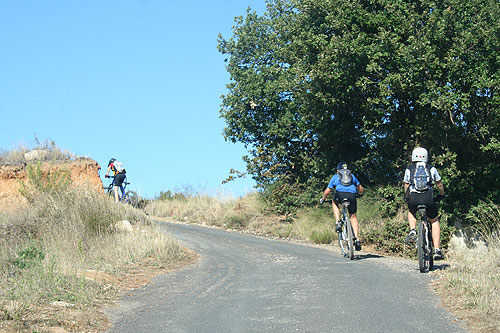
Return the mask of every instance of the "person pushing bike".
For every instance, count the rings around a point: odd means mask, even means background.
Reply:
[[[122,185],[125,179],[126,175],[126,171],[123,167],[122,163],[118,161],[114,158],[111,158],[108,163],[108,167],[106,175],[103,177],[108,178],[109,178],[109,174],[111,170],[112,171],[114,176],[115,176],[114,181],[114,193],[115,203],[119,203],[119,192],[118,192]]]
[[[432,226],[432,237],[434,249],[434,260],[442,260],[444,257],[440,248],[440,229],[437,206],[433,196],[433,184],[435,184],[442,198],[444,195],[444,187],[439,174],[436,168],[427,164],[428,160],[428,153],[426,149],[421,147],[416,147],[412,152],[412,164],[408,165],[405,171],[403,182],[404,182],[405,199],[408,205],[408,219],[410,230],[405,240],[406,244],[414,243],[417,238],[416,226],[417,222],[416,213],[418,205],[425,205],[428,218]]]
[[[364,189],[357,178],[352,174],[348,168],[347,163],[341,161],[337,166],[337,172],[331,179],[328,186],[324,192],[320,203],[323,203],[331,192],[335,190],[332,206],[333,211],[336,221],[336,232],[341,232],[341,227],[340,210],[338,206],[345,197],[349,200],[349,212],[355,239],[354,246],[357,251],[361,250],[361,243],[359,239],[359,229],[358,220],[356,215],[357,211],[357,203],[356,194],[362,197]]]

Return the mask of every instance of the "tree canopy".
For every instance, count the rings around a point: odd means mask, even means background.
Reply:
[[[340,160],[347,161],[364,184],[384,185],[401,183],[402,174],[414,147],[421,146],[426,148],[458,205],[473,204],[481,197],[499,202],[500,121],[499,76],[500,54],[500,4],[495,0],[268,0],[266,13],[259,15],[249,9],[244,16],[236,17],[231,38],[219,37],[218,48],[227,58],[230,77],[227,94],[222,96],[221,116],[226,120],[225,139],[245,144],[250,154],[245,157],[248,172],[261,188],[274,190],[288,186],[300,192],[310,188],[320,192]]]

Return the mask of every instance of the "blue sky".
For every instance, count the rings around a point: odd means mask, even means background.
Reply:
[[[51,139],[63,150],[91,157],[105,167],[110,157],[115,157],[125,165],[131,186],[143,196],[152,197],[162,191],[188,188],[204,191],[220,191],[241,196],[253,189],[254,183],[251,179],[241,179],[222,186],[221,181],[227,177],[230,167],[244,172],[245,165],[241,158],[246,152],[243,145],[226,142],[222,135],[224,120],[219,117],[221,95],[225,93],[229,78],[222,55],[217,51],[217,39],[219,32],[226,38],[230,38],[235,16],[244,15],[248,6],[260,13],[265,10],[265,0],[171,1],[167,0],[119,1],[14,1],[0,0],[0,148],[10,150],[22,144],[33,146],[35,134],[42,141]]]

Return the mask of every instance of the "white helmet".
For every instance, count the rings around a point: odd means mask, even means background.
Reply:
[[[426,149],[424,148],[418,147],[414,149],[412,153],[412,162],[428,162],[428,153]]]

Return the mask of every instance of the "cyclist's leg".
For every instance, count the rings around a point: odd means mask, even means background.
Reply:
[[[356,213],[352,213],[354,214],[350,214],[351,222],[351,223],[355,237],[355,238],[359,238],[359,228],[358,221]]]
[[[417,238],[417,230],[416,232],[417,222],[416,213],[418,200],[416,200],[417,198],[416,199],[417,194],[415,193],[411,193],[410,191],[409,198],[407,203],[408,209],[408,220],[409,228],[410,230],[405,239],[405,244],[410,244],[415,242]]]
[[[118,174],[116,175],[115,176],[115,200],[117,204],[119,201],[119,193],[118,191],[120,190],[123,197],[123,186],[122,186],[125,176],[125,174]]]
[[[427,215],[432,225],[432,233],[433,243],[434,249],[440,249],[440,227],[438,213],[437,207],[434,202],[432,205],[430,205],[427,211]]]
[[[439,219],[437,218],[433,219],[429,219],[432,224],[432,231],[433,245],[435,249],[439,249],[440,247],[440,228]]]
[[[118,191],[119,187],[118,186],[114,186],[114,193],[115,203],[118,203],[119,199],[119,196]]]
[[[336,201],[332,201],[332,207],[335,218],[335,221],[339,221],[340,219],[340,211],[336,203],[334,202]]]
[[[410,210],[408,213],[408,220],[410,229],[416,229],[416,225],[417,221],[416,217]]]
[[[359,237],[359,225],[357,217],[357,202],[356,195],[353,193],[347,193],[346,196],[349,200],[350,203],[349,208],[349,212],[352,226],[355,238],[358,239]]]

